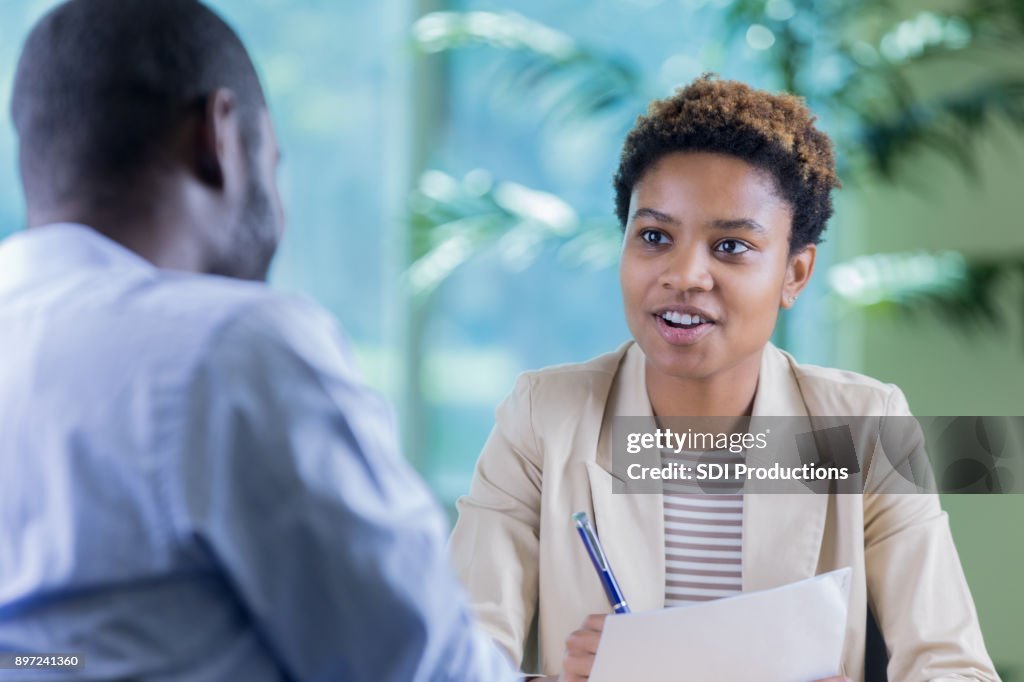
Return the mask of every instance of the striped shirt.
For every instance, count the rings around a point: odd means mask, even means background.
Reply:
[[[665,565],[665,606],[681,606],[725,597],[742,592],[742,570],[741,555],[743,494],[729,492],[731,485],[719,493],[706,481],[699,488],[691,482],[683,483],[665,481],[664,488]],[[679,462],[692,467],[699,461],[736,464],[743,461],[742,456],[725,453],[697,453],[663,454],[663,463]]]

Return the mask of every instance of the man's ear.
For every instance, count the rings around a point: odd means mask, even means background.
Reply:
[[[808,244],[799,251],[789,257],[789,261],[787,265],[786,276],[782,288],[780,306],[784,308],[790,308],[808,283],[813,272],[816,258],[816,245]]]
[[[229,137],[237,130],[235,96],[229,89],[220,88],[205,96],[198,105],[199,109],[194,139],[195,151],[195,171],[201,181],[217,189],[223,189],[225,182],[225,165],[227,161],[227,151],[231,144]]]

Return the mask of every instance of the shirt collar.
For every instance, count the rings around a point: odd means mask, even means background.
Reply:
[[[0,242],[0,290],[8,289],[41,278],[49,278],[82,268],[104,268],[131,269],[155,272],[156,268],[152,263],[91,227],[75,223],[54,223],[21,231]]]

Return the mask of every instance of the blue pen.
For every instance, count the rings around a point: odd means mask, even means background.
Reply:
[[[598,538],[585,512],[576,512],[572,516],[580,536],[602,583],[610,603],[615,613],[620,614],[630,613],[629,607],[621,591]]]

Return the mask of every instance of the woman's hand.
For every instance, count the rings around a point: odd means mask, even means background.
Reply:
[[[582,682],[588,679],[592,669],[605,619],[608,614],[592,614],[586,617],[579,629],[570,634],[566,641],[566,646],[560,682]]]
[[[570,634],[566,641],[566,646],[561,676],[558,682],[582,682],[588,679],[592,669],[604,624],[607,614],[592,614],[586,617],[579,629]],[[849,678],[842,676],[835,676],[816,681],[819,682],[852,682]]]

